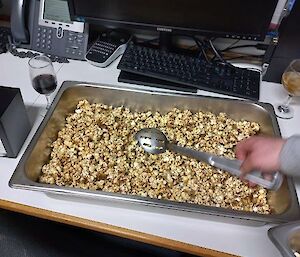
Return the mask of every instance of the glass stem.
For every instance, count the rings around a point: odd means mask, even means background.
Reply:
[[[50,96],[49,95],[45,95],[47,103],[46,108],[46,110],[49,110],[50,106]]]
[[[292,99],[292,96],[290,95],[289,94],[286,100],[282,105],[282,109],[283,108],[287,110],[289,109],[289,105]]]

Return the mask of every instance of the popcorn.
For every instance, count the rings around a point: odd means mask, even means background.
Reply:
[[[188,110],[180,110],[175,108],[164,114],[157,112],[133,112],[124,107],[114,107],[101,104],[90,104],[87,100],[83,100],[78,103],[76,110],[66,118],[66,123],[63,129],[59,131],[57,140],[52,143],[52,149],[49,162],[42,167],[42,171],[39,182],[71,187],[134,195],[204,205],[268,214],[271,212],[267,199],[267,190],[258,186],[251,188],[244,182],[226,172],[199,161],[168,151],[158,155],[146,153],[137,143],[134,136],[140,129],[148,127],[160,128],[170,141],[179,145],[231,158],[235,157],[234,148],[238,141],[256,134],[260,128],[258,123],[247,121],[235,121],[228,117],[225,113],[215,114],[208,112],[200,112],[193,113]]]

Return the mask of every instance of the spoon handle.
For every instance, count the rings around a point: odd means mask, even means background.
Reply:
[[[277,172],[272,175],[272,179],[271,180],[264,178],[262,173],[261,172],[257,170],[253,170],[244,177],[247,180],[271,190],[275,190],[275,191],[279,189],[283,181],[283,177],[281,173]],[[242,162],[242,161],[235,159],[230,159],[222,157],[216,156],[212,156],[211,161],[211,165],[217,168],[225,170],[236,176],[241,176],[241,172],[240,169]]]
[[[230,172],[231,174],[239,177],[241,174],[240,168],[242,161],[235,159],[233,160],[228,158],[222,157],[212,154],[195,150],[189,148],[183,147],[171,143],[167,143],[167,148],[172,151],[198,160],[203,161],[217,168]],[[272,190],[278,190],[282,184],[283,178],[282,174],[278,172],[274,173],[272,180],[265,179],[260,171],[252,171],[245,176],[245,179],[254,183],[262,186],[265,188]]]

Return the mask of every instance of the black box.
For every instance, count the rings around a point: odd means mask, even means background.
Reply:
[[[29,133],[31,128],[27,113],[25,107],[21,94],[20,89],[0,86],[0,139],[5,150],[4,156],[11,157],[16,157]]]

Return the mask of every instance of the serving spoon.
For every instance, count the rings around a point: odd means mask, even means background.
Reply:
[[[159,154],[164,152],[168,149],[169,150],[207,163],[215,167],[229,172],[233,175],[240,177],[241,175],[240,167],[242,163],[240,160],[227,158],[218,156],[210,153],[194,150],[190,148],[183,147],[169,142],[167,138],[162,131],[156,128],[144,128],[135,134],[135,138],[138,142],[141,147],[147,152],[154,154]],[[283,178],[281,173],[277,172],[274,174],[272,180],[268,180],[263,177],[261,172],[257,171],[253,171],[249,173],[244,177],[249,181],[262,186],[265,188],[272,190],[278,190],[282,184]]]

